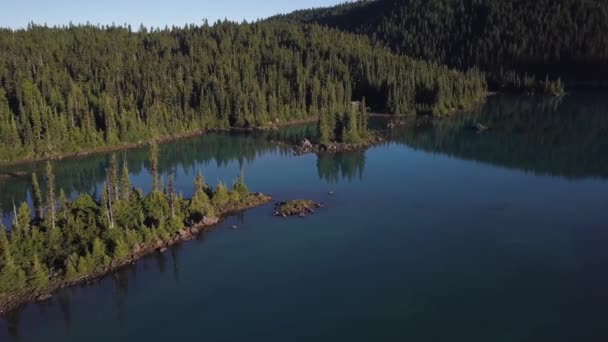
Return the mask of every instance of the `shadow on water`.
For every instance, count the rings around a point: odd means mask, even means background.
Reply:
[[[608,103],[605,94],[592,94],[580,94],[558,98],[529,97],[501,95],[490,97],[481,111],[453,118],[431,122],[415,129],[400,129],[393,132],[392,140],[428,152],[447,154],[461,159],[472,160],[507,168],[517,169],[544,175],[565,177],[571,179],[594,178],[608,178]],[[479,122],[491,129],[481,133],[465,128]]]
[[[339,153],[335,155],[323,154],[317,156],[317,167],[319,178],[331,183],[337,183],[342,180],[346,180],[351,181],[355,179],[362,179],[365,167],[365,152],[361,151],[359,152],[353,152]]]

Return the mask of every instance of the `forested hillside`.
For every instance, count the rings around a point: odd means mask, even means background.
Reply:
[[[50,156],[212,128],[247,127],[263,127],[280,122],[316,117],[322,113],[345,115],[352,107],[351,101],[365,100],[373,110],[403,114],[422,110],[441,114],[456,108],[467,107],[482,96],[486,87],[483,75],[475,71],[460,73],[432,63],[420,62],[395,54],[388,49],[373,47],[367,38],[313,25],[295,25],[279,23],[240,24],[224,23],[149,31],[142,27],[136,32],[124,27],[73,26],[60,28],[32,26],[25,30],[0,30],[0,161]]]
[[[572,84],[583,82],[590,83],[607,83],[608,77],[608,2],[603,0],[377,0],[342,4],[335,7],[298,11],[288,15],[273,17],[270,21],[279,21],[317,23],[356,33],[366,34],[375,41],[390,47],[395,51],[415,58],[442,63],[464,70],[476,66],[488,72],[490,85],[496,88],[514,88],[526,90],[544,91],[546,75],[552,80],[560,78]],[[546,87],[560,87],[556,84]]]

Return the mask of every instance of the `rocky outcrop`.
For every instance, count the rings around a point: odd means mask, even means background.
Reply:
[[[295,216],[305,217],[306,215],[314,213],[316,208],[320,208],[323,207],[323,204],[310,200],[293,200],[289,201],[275,203],[275,209],[274,216],[282,217]]]
[[[490,128],[478,122],[476,122],[468,127],[468,128],[477,132],[477,133],[481,133],[486,131]]]
[[[202,221],[203,225],[213,225],[218,223],[219,222],[219,218],[215,216],[205,216]]]

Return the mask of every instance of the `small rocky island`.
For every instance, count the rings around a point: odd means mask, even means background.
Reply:
[[[293,145],[293,154],[297,156],[313,153],[333,153],[362,150],[381,143],[386,140],[379,134],[370,134],[370,137],[366,140],[361,142],[355,143],[331,142],[325,144],[319,143],[312,143],[309,139],[304,139],[297,145]]]
[[[316,208],[320,208],[323,207],[323,204],[310,200],[290,200],[292,201],[287,201],[275,203],[275,209],[274,216],[282,217],[295,216],[304,217],[308,214],[314,213]]]
[[[319,117],[317,124],[317,136],[304,139],[298,144],[293,146],[294,155],[302,155],[312,153],[333,153],[347,151],[361,150],[383,142],[386,138],[379,132],[373,132],[368,129],[368,118],[366,102],[364,97],[361,101],[354,101],[344,106],[344,112],[338,113],[322,112]]]

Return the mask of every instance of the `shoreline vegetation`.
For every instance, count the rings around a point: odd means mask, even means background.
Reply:
[[[280,128],[313,123],[319,124],[320,116],[282,122],[276,121],[269,126],[261,127],[242,128],[236,127],[199,130],[185,133],[168,135],[149,140],[132,143],[124,143],[116,145],[82,150],[78,152],[62,153],[48,156],[44,156],[8,161],[0,159],[0,167],[15,166],[44,161],[53,161],[71,158],[83,158],[94,154],[123,151],[153,144],[170,142],[215,132],[249,132],[275,130]],[[370,132],[371,136],[365,137],[364,141],[360,141],[355,143],[327,142],[327,144],[320,144],[314,143],[312,147],[307,145],[315,138],[309,137],[295,145],[288,141],[272,139],[270,140],[282,144],[287,143],[291,144],[295,155],[302,155],[310,153],[354,151],[372,147],[385,141],[386,137],[381,131]],[[387,125],[387,129],[406,126],[412,119],[426,118],[437,119],[451,116],[457,113],[469,110],[469,108],[453,109],[443,115],[428,115],[424,116],[405,114],[378,113],[374,112],[364,114],[361,119],[366,120],[371,117],[378,117],[391,119]],[[17,177],[28,176],[16,172],[0,172],[0,177]],[[484,102],[486,97],[498,95],[498,92],[486,92],[479,102]],[[356,107],[361,106],[360,102],[354,101],[350,104]]]
[[[215,132],[249,132],[274,130],[286,127],[319,122],[320,116],[314,116],[305,118],[286,121],[275,121],[268,126],[244,128],[236,127],[198,130],[179,134],[172,134],[158,137],[153,139],[131,143],[118,143],[117,145],[81,150],[77,152],[62,153],[15,160],[0,160],[0,167],[16,166],[35,162],[60,160],[70,158],[83,158],[94,154],[123,151],[149,145],[155,143],[165,143]],[[352,151],[368,148],[384,142],[385,138],[381,132],[372,132],[372,136],[357,143],[347,143],[329,142],[325,144],[314,144],[312,150],[302,149],[302,145],[306,144],[304,140],[298,145],[293,145],[294,155],[301,155],[310,153]],[[407,121],[412,118],[417,118],[421,116],[409,114],[396,114],[371,112],[363,116],[362,120],[372,117],[380,117],[392,119],[386,128],[390,128],[405,126]],[[431,118],[439,118],[452,116],[456,113],[468,110],[470,108],[452,109],[444,115],[430,115]],[[496,92],[486,92],[482,98],[477,103],[484,101],[486,97],[500,94]],[[11,173],[6,173],[0,172],[0,176],[24,176]],[[350,104],[356,107],[363,105],[359,102],[354,101]],[[286,141],[272,140],[278,143],[286,143]]]
[[[167,187],[158,174],[158,147],[153,143],[150,154],[153,189],[148,195],[130,185],[127,162],[124,160],[120,171],[115,155],[107,172],[107,179],[100,197],[82,193],[70,202],[62,189],[57,195],[51,163],[47,161],[45,197],[40,188],[36,174],[32,175],[33,189],[32,193],[33,209],[25,202],[18,207],[14,206],[14,219],[10,231],[0,224],[0,317],[30,302],[47,300],[58,289],[88,282],[102,277],[149,254],[194,238],[207,228],[216,225],[224,216],[269,203],[273,198],[261,193],[251,193],[244,181],[242,174],[236,178],[231,188],[220,182],[214,189],[208,186],[200,172],[194,180],[194,194],[190,199],[176,193],[173,175],[169,175]]]
[[[154,144],[160,144],[203,135],[216,132],[248,132],[273,130],[285,127],[301,125],[315,122],[319,119],[316,117],[309,117],[309,118],[284,122],[274,122],[272,125],[264,127],[238,128],[240,127],[209,129],[199,130],[178,134],[174,134],[162,136],[153,139],[131,143],[124,143],[111,146],[87,149],[76,152],[63,153],[47,156],[42,156],[25,159],[21,159],[12,161],[0,160],[0,167],[15,166],[36,162],[49,161],[54,161],[71,158],[81,158],[100,153],[117,152],[136,148]],[[24,176],[17,174],[9,174],[0,172],[0,176],[4,175],[11,176]]]

